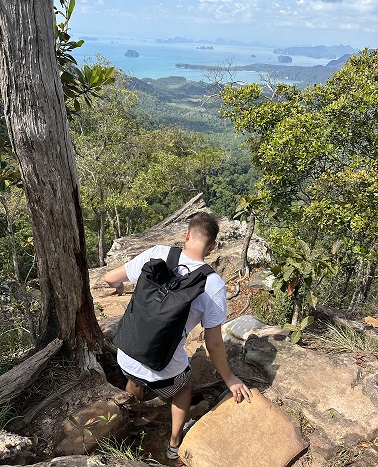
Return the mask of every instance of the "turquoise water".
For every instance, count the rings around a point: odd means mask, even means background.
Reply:
[[[174,66],[179,63],[202,65],[226,66],[231,63],[236,66],[258,63],[279,65],[278,55],[273,54],[274,47],[236,46],[198,43],[172,44],[163,44],[155,43],[155,39],[135,39],[124,37],[98,36],[96,41],[86,40],[82,47],[73,51],[73,55],[80,65],[87,58],[94,58],[99,53],[116,66],[128,74],[140,78],[150,78],[154,79],[171,76],[182,76],[189,80],[209,82],[203,71],[178,68]],[[310,66],[327,64],[330,59],[315,59],[299,56],[293,56],[291,65]],[[251,83],[259,81],[259,72],[248,71],[250,72],[238,72],[234,79]],[[140,55],[136,58],[124,56],[128,49],[136,50]],[[213,46],[213,50],[206,50],[196,49],[202,45]]]

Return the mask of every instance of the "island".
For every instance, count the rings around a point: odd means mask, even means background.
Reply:
[[[292,57],[291,57],[287,55],[279,55],[278,57],[278,61],[284,63],[292,63]]]
[[[137,51],[129,49],[125,54],[125,56],[130,57],[139,57],[139,53]]]
[[[197,49],[204,50],[212,50],[214,49],[213,46],[202,46],[204,45],[196,47]]]
[[[349,45],[345,46],[344,45],[334,46],[325,46],[321,45],[319,46],[297,46],[285,48],[277,48],[273,50],[273,54],[288,55],[299,55],[317,59],[324,58],[331,59],[335,59],[345,54],[351,54],[356,51]]]
[[[163,39],[155,39],[155,43],[175,44],[178,43],[178,44],[185,43],[193,43],[194,41],[193,39],[189,39],[184,37],[178,36],[173,37],[175,38]]]

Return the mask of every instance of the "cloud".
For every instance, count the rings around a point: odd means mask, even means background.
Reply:
[[[377,42],[378,32],[378,0],[372,0],[243,0],[102,0],[76,0],[75,16],[77,12],[82,17],[77,19],[77,25],[82,28],[86,17],[89,27],[97,27],[101,32],[111,34],[117,27],[119,32],[144,35],[159,32],[159,36],[169,36],[173,33],[178,35],[203,36],[213,33],[220,37],[225,34],[238,36],[243,32],[244,36],[253,35],[253,40],[262,40],[282,34],[297,40],[299,30],[302,36],[314,37],[314,32],[318,31],[324,35],[328,33],[330,37],[349,40],[349,34],[354,34],[356,42],[358,33],[368,33],[377,37],[370,42]]]

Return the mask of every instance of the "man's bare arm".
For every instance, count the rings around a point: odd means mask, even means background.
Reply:
[[[123,295],[122,294],[124,290],[124,282],[128,282],[129,280],[127,276],[126,270],[125,266],[121,266],[117,268],[106,273],[104,277],[104,281],[108,283],[110,287],[114,287],[115,288],[118,295]]]
[[[237,377],[231,372],[228,364],[225,346],[221,334],[221,324],[213,328],[205,328],[205,343],[211,359],[219,373],[232,393],[233,397],[236,402],[241,402],[243,397],[249,402],[252,394],[248,387]]]

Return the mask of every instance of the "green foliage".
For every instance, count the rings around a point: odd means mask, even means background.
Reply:
[[[359,260],[376,261],[376,233],[378,226],[377,182],[378,138],[378,70],[376,66],[378,50],[362,50],[359,55],[352,56],[343,68],[337,72],[323,85],[315,85],[301,90],[295,85],[278,84],[272,93],[255,84],[239,88],[226,87],[221,94],[224,104],[221,110],[222,116],[231,120],[237,130],[247,135],[246,142],[251,149],[252,161],[260,170],[261,178],[256,188],[265,192],[280,221],[280,226],[266,225],[267,236],[272,236],[280,250],[284,244],[277,239],[278,232],[283,232],[286,238],[301,238],[318,250],[323,250],[330,254],[331,246],[337,241],[342,241],[342,248],[338,249],[339,278],[350,282],[350,275],[345,268]],[[338,306],[342,297],[333,297],[333,304]],[[290,265],[286,264],[285,274],[290,276]]]
[[[277,291],[286,292],[290,296],[299,292],[302,288],[306,293],[304,297],[304,302],[315,308],[317,301],[313,291],[313,287],[326,276],[331,276],[337,273],[337,268],[332,262],[330,257],[318,250],[311,250],[307,243],[299,239],[295,248],[288,248],[287,252],[278,263],[270,268],[275,277],[273,284],[273,289],[277,294]]]
[[[17,363],[19,354],[33,347],[34,343],[31,337],[30,332],[27,326],[26,320],[21,318],[11,317],[9,321],[3,323],[4,316],[1,317],[0,332],[0,341],[1,355],[0,374],[4,374],[9,370]]]
[[[291,333],[290,338],[292,343],[294,344],[298,343],[301,339],[302,335],[302,331],[307,327],[314,323],[314,317],[312,316],[306,316],[300,323],[296,325],[294,325],[286,323],[283,325],[283,329],[286,330],[291,331]]]
[[[146,433],[142,432],[140,441],[138,445],[134,447],[134,443],[133,442],[130,444],[127,439],[123,440],[119,442],[115,439],[104,439],[98,440],[99,452],[104,455],[108,459],[123,459],[137,461],[151,462],[155,462],[152,458],[147,458],[142,454],[143,450],[142,444]]]
[[[35,278],[37,273],[36,268],[34,252],[34,247],[32,241],[32,231],[23,190],[19,188],[10,187],[5,195],[0,195],[0,203],[1,201],[1,196],[5,196],[5,198],[8,208],[12,213],[15,244],[19,268],[20,278],[23,282],[27,277],[30,279]],[[5,280],[14,280],[14,266],[11,254],[11,240],[8,228],[8,220],[5,215],[0,212],[0,256],[2,260],[0,263],[0,275]]]
[[[18,166],[16,162],[12,157],[11,152],[3,153],[1,152],[5,149],[0,147],[0,195],[8,190],[13,186],[20,188],[22,187],[21,175]]]
[[[258,294],[253,296],[253,300],[251,300],[251,310],[253,314],[264,322],[270,325],[283,325],[290,319],[292,312],[292,302],[286,293],[279,292],[274,295],[262,289]]]
[[[119,71],[115,71],[116,82],[103,90],[100,98],[93,101],[91,108],[83,108],[79,116],[71,125],[74,143],[77,154],[77,163],[87,236],[88,254],[93,266],[98,265],[98,259],[94,249],[101,223],[105,223],[106,233],[106,248],[109,248],[115,231],[118,236],[142,230],[158,222],[180,206],[193,196],[193,192],[208,191],[208,179],[211,173],[221,165],[222,153],[218,150],[200,133],[193,134],[176,127],[147,126],[142,125],[141,119],[135,119],[136,93],[128,90],[129,78]],[[107,65],[101,57],[97,57],[101,64]]]
[[[195,83],[188,81],[184,78],[178,79],[139,80],[130,77],[131,88],[138,90],[138,104],[135,110],[135,116],[145,127],[146,121],[149,128],[156,128],[157,124],[168,125],[180,125],[180,129],[203,133],[211,144],[223,153],[219,161],[219,165],[209,164],[206,176],[207,188],[205,192],[205,198],[212,211],[218,215],[232,217],[234,213],[239,196],[252,190],[254,185],[258,178],[257,170],[253,165],[246,147],[241,147],[242,139],[239,135],[236,135],[230,123],[219,118],[219,101],[213,98],[209,100],[204,94],[212,94],[204,83]],[[148,80],[148,85],[144,82]]]
[[[60,0],[61,10],[54,6],[55,10],[55,30],[56,52],[67,111],[68,117],[71,118],[79,113],[82,107],[80,98],[82,97],[87,105],[90,106],[94,97],[99,97],[99,93],[105,86],[114,82],[114,78],[112,76],[114,72],[114,67],[104,67],[97,65],[90,67],[86,65],[81,69],[77,67],[77,62],[71,54],[72,50],[81,47],[84,42],[83,40],[73,41],[69,33],[69,21],[75,7],[75,0]]]

